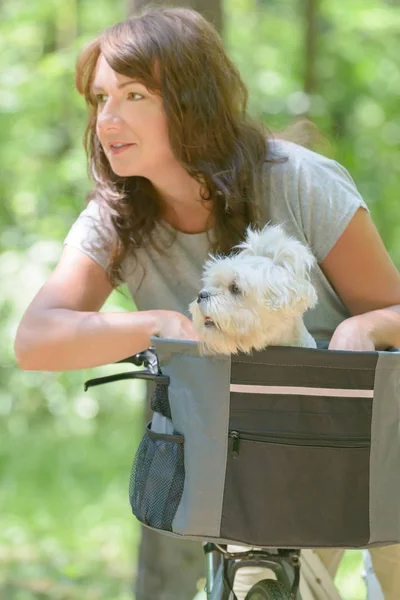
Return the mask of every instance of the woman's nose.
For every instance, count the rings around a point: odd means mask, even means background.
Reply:
[[[119,114],[117,109],[115,108],[104,106],[103,110],[98,114],[97,119],[97,123],[100,128],[105,129],[111,126],[115,126],[121,124],[121,118]]]

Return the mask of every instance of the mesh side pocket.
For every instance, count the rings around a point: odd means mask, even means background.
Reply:
[[[135,456],[131,473],[129,491],[130,501],[133,513],[139,521],[151,527],[168,531],[172,531],[172,523],[182,495],[185,475],[184,464],[184,437],[179,434],[172,435],[156,433],[150,430],[151,424],[149,423]]]
[[[172,418],[171,413],[168,394],[168,387],[164,385],[156,385],[151,397],[151,407],[152,411],[160,413],[164,416],[170,419]]]

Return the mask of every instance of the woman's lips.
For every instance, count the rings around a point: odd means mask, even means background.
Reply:
[[[125,144],[122,146],[117,147],[111,146],[110,147],[110,153],[113,155],[117,155],[122,153],[130,149],[131,147],[137,145],[135,144]]]

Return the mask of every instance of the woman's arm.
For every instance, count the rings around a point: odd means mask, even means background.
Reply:
[[[18,364],[24,370],[35,370],[58,371],[88,368],[118,361],[149,347],[151,336],[158,335],[164,337],[186,339],[196,339],[190,320],[183,315],[170,311],[150,311],[114,313],[98,312],[113,289],[102,267],[80,251],[67,245],[55,270],[28,307],[18,328],[15,343],[15,352]]]
[[[336,292],[353,316],[341,323],[333,334],[329,349],[362,350],[386,349],[390,347],[400,347],[400,275],[390,258],[367,210],[360,208],[356,213],[341,236],[320,266]]]

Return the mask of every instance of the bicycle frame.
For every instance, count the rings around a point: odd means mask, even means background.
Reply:
[[[300,579],[300,550],[290,549],[284,550],[279,548],[276,552],[260,549],[252,549],[242,552],[228,552],[226,546],[205,542],[203,546],[206,564],[206,584],[205,589],[207,596],[207,600],[228,600],[232,590],[235,577],[238,570],[243,567],[264,567],[273,571],[277,580],[281,582],[291,593],[294,600],[297,598]],[[287,567],[294,572],[293,581],[289,579]],[[221,576],[218,582],[217,575],[218,571]]]

